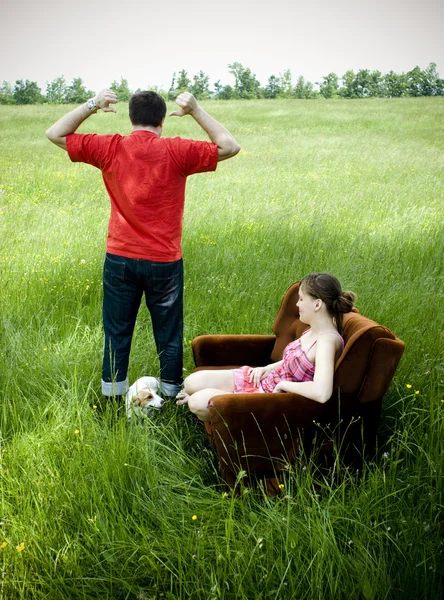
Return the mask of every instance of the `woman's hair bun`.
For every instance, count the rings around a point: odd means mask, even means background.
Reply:
[[[356,294],[350,291],[344,291],[333,303],[333,310],[337,313],[346,313],[350,312],[353,308],[356,302]]]

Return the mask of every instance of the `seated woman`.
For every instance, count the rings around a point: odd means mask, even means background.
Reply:
[[[343,314],[351,311],[357,298],[353,292],[343,292],[337,278],[328,273],[316,273],[306,276],[300,283],[298,304],[300,320],[311,327],[300,338],[287,345],[284,351],[282,360],[263,367],[253,367],[245,366],[232,370],[203,370],[192,374],[185,379],[184,388],[177,397],[177,405],[188,404],[189,408],[201,421],[209,421],[208,401],[215,396],[230,393],[263,393],[292,392],[324,404],[332,395],[333,389],[334,366],[344,347],[344,342],[341,335]]]

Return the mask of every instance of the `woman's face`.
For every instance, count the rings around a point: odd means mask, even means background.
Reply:
[[[300,320],[306,324],[310,324],[313,316],[316,312],[316,307],[318,300],[306,293],[302,285],[299,290],[299,298],[297,304],[299,311]]]

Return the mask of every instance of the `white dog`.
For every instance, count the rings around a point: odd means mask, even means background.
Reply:
[[[153,377],[141,377],[130,387],[126,395],[126,412],[129,422],[133,415],[143,419],[151,416],[155,411],[160,409],[163,405],[164,401],[156,392],[159,386],[158,380]]]

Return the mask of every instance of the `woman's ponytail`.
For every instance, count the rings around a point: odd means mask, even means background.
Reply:
[[[343,314],[351,312],[355,304],[357,299],[356,294],[350,291],[343,291],[339,297],[334,300],[332,305],[334,316],[338,330],[341,334],[343,327]]]

